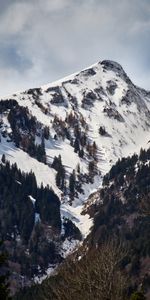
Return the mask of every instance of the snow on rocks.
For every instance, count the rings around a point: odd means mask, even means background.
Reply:
[[[78,197],[74,197],[74,201],[70,204],[69,196],[63,197],[61,208],[62,220],[66,217],[72,220],[81,231],[83,237],[86,237],[92,225],[92,220],[86,215],[81,214],[84,206],[90,194],[97,190],[101,186],[102,178],[118,158],[132,154],[139,151],[141,147],[147,148],[149,139],[150,93],[147,92],[135,86],[130,80],[120,65],[111,61],[104,61],[95,64],[84,70],[50,84],[45,85],[37,89],[31,89],[9,97],[16,100],[20,106],[27,106],[32,116],[35,116],[40,123],[49,127],[50,133],[50,138],[44,142],[48,165],[43,164],[31,157],[21,149],[16,148],[14,144],[1,136],[0,151],[0,155],[5,154],[7,159],[12,163],[16,162],[21,171],[28,172],[32,170],[35,174],[38,184],[50,185],[61,200],[62,193],[56,185],[55,177],[57,172],[51,167],[54,157],[60,155],[68,177],[79,163],[82,174],[87,174],[89,159],[87,154],[82,158],[77,154],[67,138],[62,138],[54,139],[56,132],[53,126],[54,117],[56,116],[65,123],[66,117],[70,112],[76,115],[78,120],[82,115],[87,126],[86,131],[89,143],[95,142],[97,146],[97,166],[98,172],[94,179],[93,183],[87,182],[82,185],[83,193],[79,193]],[[10,133],[11,129],[6,115],[1,115],[1,119],[3,123],[3,129]],[[104,126],[108,135],[102,136],[99,132],[99,128]],[[39,140],[36,136],[36,143],[39,144]],[[7,96],[3,101],[10,99]]]

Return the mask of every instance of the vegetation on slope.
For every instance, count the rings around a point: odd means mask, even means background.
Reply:
[[[29,174],[21,172],[18,168],[16,164],[10,166],[9,162],[5,160],[4,154],[0,166],[0,239],[4,241],[3,246],[3,250],[8,252],[9,258],[9,265],[12,277],[11,276],[12,281],[17,279],[20,285],[22,284],[21,280],[26,281],[26,276],[30,278],[47,267],[49,263],[54,263],[61,260],[60,256],[58,253],[57,245],[60,239],[61,224],[60,209],[60,203],[59,199],[55,194],[48,186],[44,188],[42,185],[39,189],[35,176],[31,171]],[[22,276],[18,280],[18,276]]]
[[[132,299],[141,300],[148,299],[149,295],[150,276],[149,272],[150,262],[150,186],[150,150],[141,150],[139,157],[137,155],[119,160],[116,164],[105,177],[103,183],[103,188],[97,192],[99,196],[99,201],[89,208],[94,218],[94,225],[91,233],[78,253],[74,255],[62,265],[58,271],[58,274],[48,279],[41,284],[20,292],[15,299],[35,299],[44,300],[53,299],[60,300],[78,299],[115,300]]]

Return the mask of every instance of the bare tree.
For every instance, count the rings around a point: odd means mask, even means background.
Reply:
[[[94,300],[92,299],[101,300],[125,300],[125,293],[127,282],[128,281],[127,277],[120,268],[120,264],[124,257],[126,256],[127,252],[123,247],[122,243],[118,243],[113,241],[110,241],[95,249],[90,250],[84,257],[77,261],[72,258],[67,259],[65,263],[61,266],[58,274],[56,277],[55,284],[51,284],[51,281],[47,282],[46,287],[46,291],[51,290],[52,299],[45,297],[45,299],[62,300]]]

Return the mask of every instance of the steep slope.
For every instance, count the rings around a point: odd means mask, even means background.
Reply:
[[[94,219],[94,223],[91,232],[84,242],[82,246],[71,259],[64,263],[55,276],[46,280],[40,285],[36,285],[18,294],[15,299],[34,299],[36,294],[36,299],[47,299],[48,297],[54,299],[94,299],[98,300],[113,299],[117,300],[130,299],[149,299],[150,293],[150,202],[150,147],[147,151],[141,150],[139,155],[135,155],[117,161],[117,162],[105,176],[103,180],[102,188],[93,194],[93,199],[98,199],[87,210]],[[134,297],[129,298],[133,292]],[[136,291],[140,292],[136,296]]]
[[[113,166],[108,174],[104,176],[103,185],[101,189],[97,191],[95,196],[98,200],[89,208],[94,218],[94,225],[87,241],[90,247],[93,245],[100,245],[114,236],[122,240],[128,249],[126,257],[123,264],[127,271],[130,279],[130,283],[133,289],[143,290],[149,300],[150,292],[150,212],[150,148],[146,151],[141,148],[140,155],[134,155],[131,157],[124,158],[120,160]]]
[[[61,235],[64,235],[66,218],[71,220],[81,231],[83,238],[85,238],[89,232],[92,222],[88,214],[81,214],[84,206],[90,194],[97,190],[101,186],[102,178],[118,158],[137,152],[142,147],[146,148],[148,145],[149,137],[150,93],[135,86],[130,80],[120,65],[111,61],[102,61],[78,73],[51,84],[45,85],[40,88],[30,89],[24,92],[0,100],[0,132],[1,136],[0,151],[1,157],[4,153],[6,158],[11,164],[15,162],[22,171],[29,172],[32,170],[35,174],[39,187],[42,182],[44,186],[49,185],[59,197],[61,202],[61,206],[62,228]],[[61,250],[61,255],[64,256],[74,249],[79,242],[71,238],[66,237]]]
[[[136,87],[132,83],[128,78],[121,66],[113,62],[105,61],[95,65],[90,68],[83,71],[78,74],[70,76],[63,80],[44,86],[39,89],[32,89],[19,94],[11,96],[10,99],[16,100],[21,107],[27,107],[31,115],[36,118],[38,122],[45,126],[49,126],[50,132],[50,137],[46,145],[46,153],[48,157],[48,161],[52,162],[52,158],[56,155],[61,154],[63,163],[67,168],[68,171],[76,167],[77,163],[82,161],[72,150],[74,150],[70,143],[71,138],[75,138],[74,128],[78,126],[81,133],[87,132],[88,142],[96,142],[99,151],[98,156],[99,159],[98,166],[102,171],[109,168],[108,164],[119,156],[125,156],[127,153],[135,151],[148,142],[150,93]],[[8,128],[7,132],[11,131],[6,115],[4,121],[4,126]],[[82,164],[83,172],[87,171],[86,164],[83,159]],[[57,141],[54,139],[55,133],[57,136]],[[100,127],[106,127],[101,129],[99,134]],[[70,120],[72,116],[73,120]]]

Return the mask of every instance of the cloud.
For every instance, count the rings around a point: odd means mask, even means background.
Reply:
[[[150,64],[149,60],[150,46],[149,36],[150,32],[150,5],[149,0],[121,0],[62,0],[16,0],[12,1],[8,0],[0,0],[0,77],[1,95],[10,93],[19,89],[24,89],[28,87],[41,85],[81,69],[97,61],[105,59],[112,59],[121,63],[134,82],[144,87],[149,88],[150,71]]]

